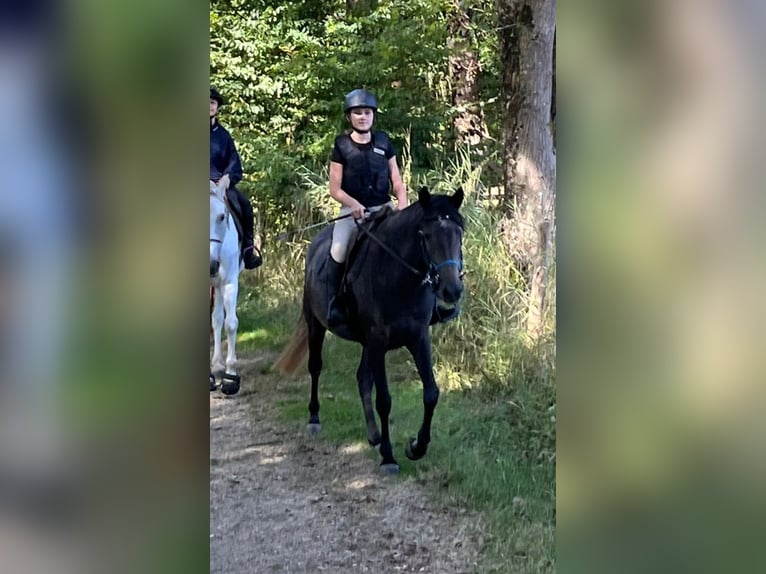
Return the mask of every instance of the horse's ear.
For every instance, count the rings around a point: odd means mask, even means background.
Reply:
[[[458,188],[458,189],[453,196],[450,197],[450,201],[452,202],[456,209],[459,209],[464,199],[464,192],[462,186]]]
[[[430,201],[431,194],[426,186],[422,186],[419,190],[418,194],[418,198],[419,202],[425,206],[427,206]]]

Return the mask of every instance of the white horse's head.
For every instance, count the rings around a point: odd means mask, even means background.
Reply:
[[[216,277],[219,273],[222,245],[228,228],[227,222],[228,210],[223,197],[223,190],[210,181],[210,231],[209,235],[210,255],[210,277]]]

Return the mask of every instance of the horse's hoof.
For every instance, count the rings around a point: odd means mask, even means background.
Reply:
[[[210,390],[211,392],[216,390],[216,386],[217,387],[215,378],[211,372],[209,381],[210,383]]]
[[[407,458],[411,460],[416,461],[422,458],[426,453],[425,448],[422,452],[418,452],[418,446],[416,437],[411,437],[407,443],[405,447],[405,454]]]
[[[226,395],[233,395],[239,392],[240,388],[240,376],[233,374],[225,373],[222,380],[221,387],[221,392]]]
[[[320,423],[311,423],[307,424],[307,434],[311,436],[317,435],[321,432],[322,428]]]
[[[395,463],[380,464],[380,473],[387,476],[399,474],[399,465]]]

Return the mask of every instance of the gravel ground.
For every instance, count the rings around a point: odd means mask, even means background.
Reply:
[[[308,437],[301,425],[286,426],[278,421],[275,404],[281,398],[274,376],[262,376],[259,369],[274,357],[241,354],[240,363],[242,390],[234,397],[225,397],[217,391],[210,394],[210,572],[231,574],[248,573],[375,573],[419,572],[435,574],[476,573],[477,551],[482,539],[477,518],[465,510],[436,504],[412,478],[379,476],[376,462],[368,457],[359,445],[334,447],[320,438]],[[305,385],[308,403],[307,380],[279,385]],[[360,419],[360,441],[366,441]]]

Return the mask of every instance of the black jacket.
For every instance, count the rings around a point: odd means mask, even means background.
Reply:
[[[228,174],[230,179],[230,187],[234,187],[243,177],[241,162],[233,140],[228,131],[216,121],[211,127],[210,132],[210,180],[216,181],[226,174]]]

